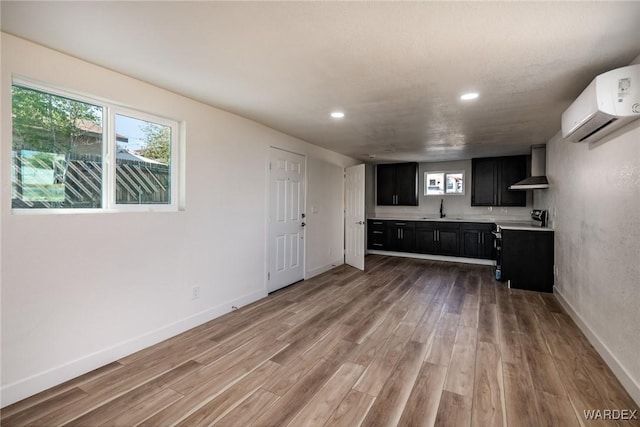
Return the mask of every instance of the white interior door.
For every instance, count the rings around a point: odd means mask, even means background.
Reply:
[[[269,234],[269,254],[268,291],[271,292],[304,279],[304,257],[305,253],[304,236],[305,176],[305,160],[304,156],[271,147],[270,154]]]
[[[346,168],[345,189],[345,262],[350,265],[362,270],[364,270],[364,263],[365,241],[364,237],[365,227],[365,164],[358,165]]]

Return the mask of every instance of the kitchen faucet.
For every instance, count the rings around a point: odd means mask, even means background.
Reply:
[[[440,208],[440,218],[443,218],[447,215],[444,214],[443,203],[443,199],[441,199]]]

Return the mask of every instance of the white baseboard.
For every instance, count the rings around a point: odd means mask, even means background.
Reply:
[[[493,260],[480,259],[461,257],[434,255],[412,253],[398,252],[375,250],[368,250],[367,253],[372,254],[405,257],[410,258],[430,260],[463,263],[480,265],[495,266],[496,262]]]
[[[0,389],[1,403],[0,407],[4,407],[93,370],[162,341],[221,316],[231,311],[233,306],[241,307],[267,296],[266,290],[260,290],[200,312],[186,318],[141,335],[106,348],[95,353],[89,354],[64,364],[4,386]]]
[[[344,264],[344,258],[339,258],[339,259],[319,267],[313,269],[306,272],[305,276],[305,280],[309,279],[332,269],[340,265]]]
[[[598,336],[575,310],[571,304],[567,301],[557,287],[554,287],[554,294],[556,298],[569,315],[603,359],[624,387],[636,404],[640,405],[640,386],[629,374],[606,345],[602,342]]]

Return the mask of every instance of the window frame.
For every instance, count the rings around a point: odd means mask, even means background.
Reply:
[[[451,170],[447,171],[438,170],[434,171],[424,171],[424,196],[430,197],[432,196],[436,196],[440,197],[445,196],[465,196],[465,190],[466,184],[465,175],[466,175],[464,170]],[[444,192],[440,194],[428,194],[428,174],[442,174],[443,178],[443,188]],[[462,192],[447,192],[447,180],[449,175],[454,175],[457,174],[462,174]]]
[[[125,212],[179,212],[180,195],[178,194],[180,187],[178,180],[180,179],[180,150],[183,143],[182,122],[159,115],[127,107],[99,97],[88,96],[25,78],[13,76],[11,85],[46,93],[93,105],[102,108],[102,158],[103,170],[101,188],[101,208],[11,208],[11,214],[67,214]],[[116,158],[117,146],[115,124],[116,114],[171,127],[171,137],[169,175],[170,184],[169,203],[163,204],[117,204],[116,199]],[[13,130],[13,113],[11,119],[11,127]],[[11,108],[13,112],[13,101]]]

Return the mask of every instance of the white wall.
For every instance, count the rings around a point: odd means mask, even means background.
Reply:
[[[549,207],[552,225],[555,230],[555,264],[559,270],[555,282],[555,292],[635,400],[640,403],[640,274],[640,119],[593,144],[574,144],[563,141],[558,133],[547,145],[547,174],[551,187],[548,193],[548,200],[541,200],[542,208]]]
[[[312,157],[307,164],[309,170],[307,174],[309,196],[307,200],[306,235],[307,242],[313,242],[313,250],[308,252],[306,259],[306,265],[307,277],[321,273],[329,269],[334,265],[342,264],[344,259],[343,253],[344,247],[343,207],[344,193],[344,168]]]
[[[375,206],[375,190],[371,193],[374,198],[371,209],[368,213],[368,217],[403,217],[408,218],[439,214],[440,202],[444,198],[444,210],[447,217],[452,218],[463,216],[480,218],[485,217],[514,217],[528,219],[531,208],[531,192],[527,192],[527,207],[481,207],[471,207],[472,160],[419,163],[419,206]],[[465,171],[465,195],[424,196],[424,173],[428,171]],[[375,188],[375,172],[367,176],[369,188]]]
[[[266,212],[269,145],[307,155],[307,202],[318,207],[318,213],[309,216],[307,239],[307,277],[341,261],[343,195],[342,169],[357,161],[306,143],[243,118],[3,33],[1,89],[2,144],[0,154],[1,199],[2,363],[2,402],[3,406],[109,362],[229,311],[232,305],[243,305],[266,295]],[[134,213],[43,215],[13,215],[10,210],[11,74],[38,80],[72,91],[100,97],[131,107],[186,122],[186,210],[173,213]],[[201,298],[191,301],[191,287],[201,286]]]

